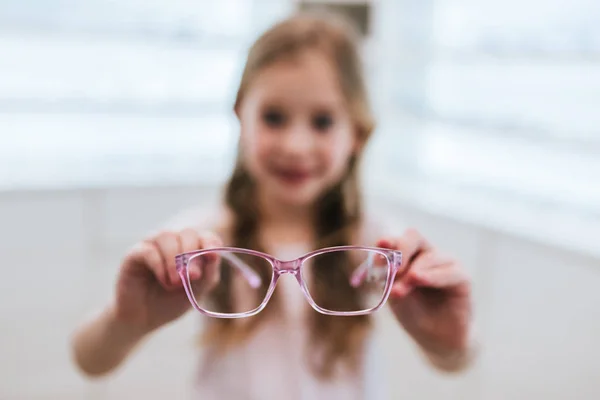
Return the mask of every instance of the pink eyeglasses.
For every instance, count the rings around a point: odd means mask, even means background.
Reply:
[[[176,256],[177,269],[188,297],[194,308],[207,316],[223,318],[239,318],[252,316],[263,310],[274,292],[278,279],[284,274],[290,274],[295,277],[305,297],[313,309],[323,314],[341,316],[353,316],[371,313],[381,308],[389,296],[394,279],[398,273],[404,274],[406,271],[402,267],[402,255],[400,251],[374,247],[348,246],[337,246],[312,251],[295,260],[283,261],[264,253],[246,249],[230,247],[215,248],[183,253]],[[356,291],[358,302],[344,301],[340,299],[321,304],[316,299],[315,293],[329,290],[336,285],[343,285],[347,289]],[[213,300],[223,291],[225,281],[230,281],[232,286],[232,299],[218,302]],[[325,275],[334,279],[323,278]]]

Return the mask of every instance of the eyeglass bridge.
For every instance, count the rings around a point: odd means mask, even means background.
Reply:
[[[281,261],[274,265],[276,273],[280,275],[288,273],[291,274],[295,276],[299,273],[301,262],[300,260],[293,260],[291,261]]]

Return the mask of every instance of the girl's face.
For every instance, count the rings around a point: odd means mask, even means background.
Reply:
[[[330,186],[339,181],[347,169],[350,157],[356,150],[358,144],[352,121],[335,72],[327,58],[314,51],[304,53],[289,60],[277,62],[261,70],[253,79],[238,110],[241,126],[242,157],[246,167],[257,182],[259,188],[268,198],[291,205],[305,206],[311,204]]]

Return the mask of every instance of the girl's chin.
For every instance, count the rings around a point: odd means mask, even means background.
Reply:
[[[300,188],[302,187],[292,188],[278,187],[271,192],[281,203],[287,204],[291,206],[304,207],[312,205],[318,197],[318,192],[312,188],[308,187]]]

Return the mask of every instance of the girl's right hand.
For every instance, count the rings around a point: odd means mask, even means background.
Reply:
[[[149,332],[180,317],[191,307],[175,265],[175,256],[180,253],[221,246],[221,239],[213,233],[200,234],[191,228],[178,232],[163,232],[136,245],[133,250],[126,255],[119,270],[114,308],[114,316],[120,321],[143,332]],[[196,270],[192,278],[200,279],[200,271]]]

